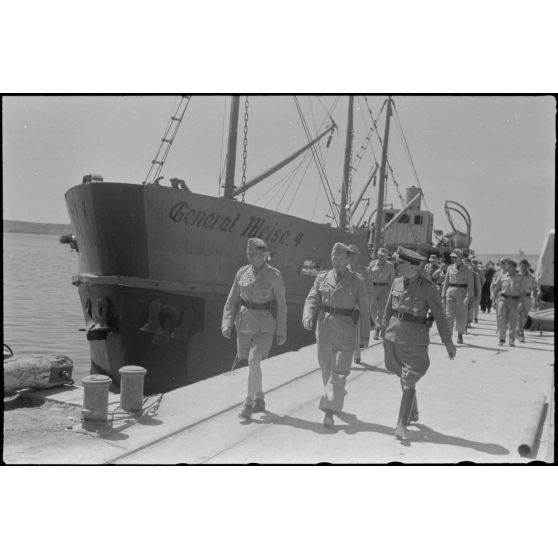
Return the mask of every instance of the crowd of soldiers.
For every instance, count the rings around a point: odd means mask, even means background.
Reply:
[[[516,335],[524,342],[523,326],[537,288],[527,260],[520,261],[520,273],[516,273],[517,263],[507,258],[501,259],[497,269],[489,264],[483,268],[477,259],[463,258],[462,250],[456,249],[450,253],[451,263],[441,262],[435,254],[427,259],[418,253],[400,246],[391,257],[385,248],[380,248],[376,258],[366,267],[359,264],[360,252],[358,246],[335,243],[331,253],[331,269],[319,272],[306,298],[302,319],[303,328],[315,331],[318,361],[322,372],[323,390],[318,408],[324,413],[323,423],[328,427],[334,427],[334,415],[343,410],[347,380],[353,360],[360,363],[361,349],[368,346],[371,328],[374,340],[383,339],[386,368],[398,376],[402,390],[395,435],[398,440],[406,440],[408,423],[418,420],[416,385],[429,368],[428,348],[431,328],[434,321],[451,360],[457,355],[452,335],[455,324],[457,343],[461,344],[468,327],[478,322],[479,307],[484,312],[490,312],[492,305],[496,305],[499,342],[503,346],[508,329],[510,346],[514,346]],[[234,367],[242,361],[247,362],[249,368],[246,399],[239,416],[248,421],[254,413],[265,412],[261,361],[268,356],[274,337],[278,346],[286,342],[287,309],[285,288],[280,271],[269,264],[267,245],[262,239],[250,238],[247,245],[248,264],[238,269],[223,311],[222,334],[231,339],[233,324],[237,334],[237,356]]]

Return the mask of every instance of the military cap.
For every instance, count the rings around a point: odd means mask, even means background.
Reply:
[[[461,258],[463,257],[463,253],[461,249],[456,248],[451,252],[450,256],[455,256]]]
[[[399,261],[411,263],[413,265],[419,265],[426,261],[426,258],[416,252],[406,248],[399,246],[395,254],[396,254],[397,260]]]
[[[360,254],[360,250],[359,249],[356,245],[352,244],[347,246],[348,252],[350,252],[356,254]]]
[[[345,244],[340,242],[336,242],[333,246],[332,249],[332,253],[335,252],[343,252],[348,253],[349,251],[349,247]]]
[[[500,264],[505,263],[510,261],[510,259],[506,257],[502,257],[501,259],[500,257],[500,262],[499,262]]]
[[[389,255],[389,253],[387,249],[385,248],[379,248],[378,253],[378,255],[382,255],[388,257]]]
[[[530,265],[528,260],[524,258],[522,259],[521,259],[519,263],[520,265],[523,264]]]
[[[265,242],[261,239],[257,238],[249,238],[247,242],[247,247],[252,248],[257,248],[262,250],[266,250],[267,246]]]
[[[476,264],[474,263],[478,264],[479,262],[480,261],[476,258],[473,258],[471,261],[471,263]]]
[[[517,267],[517,262],[514,260],[510,259],[506,259],[506,260],[508,264],[514,266],[512,267]]]
[[[432,262],[437,262],[438,260],[438,256],[434,254],[431,254],[429,258],[429,261]]]

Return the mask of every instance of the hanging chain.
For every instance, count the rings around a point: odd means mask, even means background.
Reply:
[[[248,108],[249,104],[247,95],[245,101],[244,124],[243,152],[242,175],[242,186],[244,189],[246,182],[247,153],[248,133]],[[242,195],[242,201],[245,202],[245,192],[243,188]]]

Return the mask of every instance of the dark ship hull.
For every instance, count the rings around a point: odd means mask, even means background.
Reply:
[[[281,270],[286,285],[288,308],[288,339],[286,345],[272,348],[272,354],[295,350],[314,341],[313,335],[302,328],[301,319],[304,300],[318,271],[329,266],[331,246],[338,241],[357,244],[361,249],[363,265],[368,264],[367,231],[360,228],[352,234],[324,225],[232,200],[201,195],[163,186],[97,182],[89,182],[72,188],[65,194],[79,252],[79,272],[72,281],[78,288],[84,313],[92,363],[92,373],[108,374],[119,384],[119,367],[133,364],[145,367],[148,371],[145,381],[145,393],[165,392],[231,369],[236,351],[236,343],[221,336],[221,319],[223,306],[237,269],[245,263],[246,240],[251,237],[263,238],[270,248],[273,265]]]

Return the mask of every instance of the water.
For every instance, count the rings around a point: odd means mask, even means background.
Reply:
[[[77,289],[70,283],[78,268],[78,254],[70,251],[68,244],[60,244],[58,236],[14,233],[4,233],[3,275],[4,279],[3,301],[4,305],[4,343],[8,344],[17,356],[31,356],[51,354],[65,354],[74,361],[73,378],[77,382],[90,372],[89,348],[83,332],[78,332],[85,324]]]

